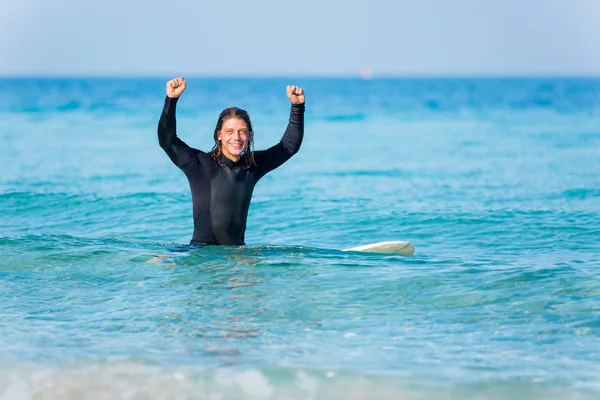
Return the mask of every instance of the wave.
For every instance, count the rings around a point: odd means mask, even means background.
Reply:
[[[168,399],[178,398],[263,399],[315,400],[335,398],[359,399],[374,398],[385,400],[401,399],[426,400],[444,398],[458,398],[469,400],[485,398],[501,400],[507,399],[544,398],[559,400],[581,400],[594,399],[598,389],[590,379],[578,382],[577,388],[549,385],[548,378],[539,378],[536,373],[527,379],[512,378],[475,380],[461,385],[444,380],[418,378],[407,370],[384,373],[362,373],[333,366],[328,368],[289,366],[254,368],[236,366],[211,368],[181,365],[161,366],[117,358],[112,361],[95,363],[76,361],[73,366],[56,368],[50,365],[32,365],[19,362],[8,372],[0,371],[6,378],[0,380],[0,397],[8,399],[20,399],[43,398],[48,400],[81,397],[82,393],[91,398],[101,398],[108,392],[114,397]],[[215,351],[226,354],[227,348],[216,348]]]

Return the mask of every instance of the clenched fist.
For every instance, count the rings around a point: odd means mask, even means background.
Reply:
[[[286,90],[288,98],[289,98],[293,105],[294,104],[302,104],[305,102],[305,98],[303,89],[298,86],[287,86]]]
[[[177,98],[185,91],[186,87],[186,80],[182,77],[178,77],[167,82],[166,87],[166,93],[169,98]]]

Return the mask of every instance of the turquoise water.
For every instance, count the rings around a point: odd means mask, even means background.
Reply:
[[[245,248],[184,249],[192,234],[191,202],[186,179],[157,145],[156,126],[163,102],[165,79],[2,79],[0,87],[0,399],[142,398],[351,399],[597,399],[600,389],[600,80],[582,79],[253,79],[191,79],[178,107],[179,135],[194,148],[209,149],[217,115],[231,104],[248,109],[253,120],[257,150],[277,142],[287,123],[289,103],[285,95],[285,84],[300,84],[307,92],[306,136],[300,153],[258,183],[249,216]],[[409,257],[340,252],[343,248],[384,240],[408,240],[416,246],[416,255]]]

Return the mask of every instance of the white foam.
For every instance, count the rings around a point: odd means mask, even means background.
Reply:
[[[5,392],[0,394],[0,400],[28,400],[32,398],[28,391],[28,386],[25,382],[21,380],[17,380],[9,385]]]
[[[481,391],[482,386],[470,389],[445,387],[431,382],[425,384],[391,375],[373,377],[336,370],[307,368],[281,367],[267,369],[211,368],[184,366],[170,368],[120,360],[115,360],[99,365],[83,365],[79,363],[60,368],[35,365],[23,365],[7,368],[0,368],[0,400],[43,400],[124,399],[138,400],[143,399],[169,400],[174,399],[198,399],[221,400],[237,399],[258,400],[316,400],[338,398],[351,400],[378,399],[426,400],[453,397],[467,399],[509,399],[520,393],[532,394],[533,386],[538,387],[542,382],[534,383],[523,392],[510,393],[510,384],[498,387],[496,382]],[[547,391],[535,393],[547,399],[584,399],[581,393],[571,395]]]

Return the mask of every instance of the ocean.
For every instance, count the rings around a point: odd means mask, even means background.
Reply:
[[[287,124],[290,109],[284,86],[301,85],[306,91],[305,137],[300,152],[257,184],[249,213],[245,247],[186,248],[193,232],[191,199],[186,178],[159,147],[156,132],[168,78],[1,78],[0,92],[0,399],[422,399],[598,399],[600,390],[600,79],[572,78],[225,78],[191,77],[178,105],[178,135],[190,146],[209,151],[219,111],[233,105],[249,110],[255,130],[255,149],[264,149],[278,142]],[[349,247],[387,240],[409,240],[417,250],[412,257],[339,251]]]

